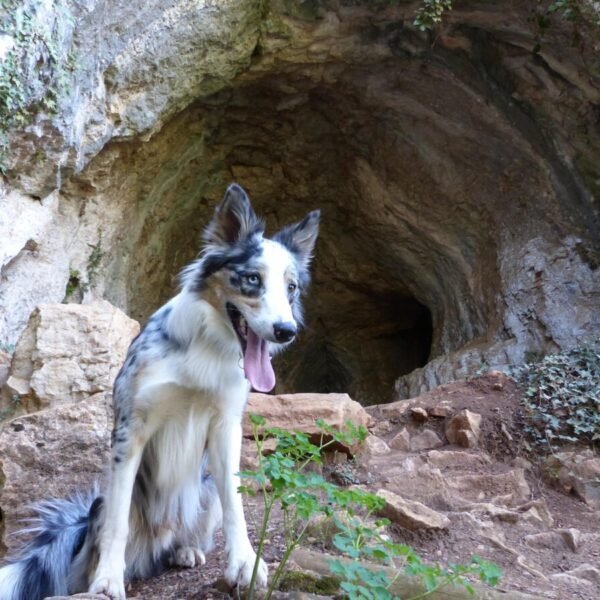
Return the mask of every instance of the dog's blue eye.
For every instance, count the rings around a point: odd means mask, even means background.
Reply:
[[[293,283],[289,283],[288,286],[288,290],[290,293],[295,291],[297,287],[297,284]]]
[[[257,274],[251,274],[246,276],[246,279],[249,284],[252,285],[256,286],[260,284],[261,280],[259,275]]]

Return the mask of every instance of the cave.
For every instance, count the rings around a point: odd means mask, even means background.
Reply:
[[[493,278],[498,269],[496,228],[493,222],[506,207],[494,177],[519,161],[535,173],[531,159],[513,140],[500,138],[496,128],[485,127],[486,112],[471,105],[478,101],[457,88],[452,123],[435,100],[443,69],[421,64],[400,71],[395,61],[367,67],[331,65],[330,83],[321,83],[312,68],[262,77],[198,101],[177,116],[149,141],[114,145],[103,158],[111,163],[111,179],[121,186],[135,175],[133,216],[117,245],[122,257],[113,259],[111,280],[126,283],[106,291],[106,296],[142,322],[174,292],[174,276],[197,252],[201,232],[229,181],[238,181],[248,190],[257,212],[267,218],[268,233],[316,208],[322,209],[322,231],[317,248],[312,288],[306,298],[307,326],[295,347],[279,359],[279,391],[347,392],[366,405],[392,399],[395,381],[437,357],[486,334],[489,320],[496,318],[494,297],[499,290]],[[476,136],[467,135],[464,124],[479,119]],[[93,162],[85,173],[93,182]],[[527,201],[515,209],[526,214]],[[502,218],[517,220],[517,215],[503,214]]]
[[[236,181],[248,191],[257,212],[267,219],[267,234],[319,207],[322,211],[322,225],[306,307],[306,326],[294,347],[278,359],[278,392],[345,392],[366,405],[408,396],[483,368],[506,368],[528,355],[564,348],[600,329],[593,293],[597,286],[596,252],[598,233],[592,157],[598,152],[597,117],[588,88],[575,75],[580,57],[565,53],[558,67],[549,40],[542,52],[534,53],[535,31],[506,31],[494,6],[477,12],[455,10],[453,20],[437,37],[408,25],[402,7],[383,9],[348,6],[332,8],[326,3],[313,15],[272,8],[271,20],[249,47],[246,63],[233,76],[207,78],[203,89],[179,100],[151,124],[151,114],[170,92],[175,99],[180,91],[158,77],[162,63],[137,72],[121,57],[105,70],[103,84],[110,95],[108,121],[112,132],[60,166],[60,210],[78,236],[61,243],[59,282],[89,271],[90,248],[98,249],[99,263],[82,296],[104,297],[142,322],[177,289],[177,272],[197,254],[202,230],[229,182]],[[19,173],[14,185],[33,187],[30,174]],[[163,85],[153,98],[153,76]]]

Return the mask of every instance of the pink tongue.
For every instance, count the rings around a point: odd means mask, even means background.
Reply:
[[[259,337],[248,327],[247,343],[244,355],[244,371],[254,390],[258,392],[269,392],[274,388],[276,380],[268,350],[267,341]]]

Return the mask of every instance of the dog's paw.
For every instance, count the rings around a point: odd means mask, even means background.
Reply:
[[[225,581],[232,587],[236,586],[243,587],[247,587],[251,580],[256,558],[254,551],[250,549],[247,553],[235,557],[231,557],[225,574]],[[265,587],[267,583],[268,573],[268,569],[261,557],[259,563],[257,573],[256,582],[259,587]]]
[[[123,578],[116,576],[98,576],[94,581],[90,587],[88,592],[96,594],[102,594],[113,600],[126,600],[126,597]]]
[[[173,562],[176,566],[187,568],[194,568],[195,566],[204,565],[206,561],[204,553],[199,549],[195,547],[181,547],[176,550]]]

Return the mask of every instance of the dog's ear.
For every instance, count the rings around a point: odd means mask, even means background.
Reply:
[[[304,267],[308,267],[312,258],[312,254],[319,232],[320,210],[313,210],[302,221],[286,226],[274,236],[274,239],[288,248],[299,260]]]
[[[228,187],[221,203],[216,207],[214,216],[204,233],[204,239],[208,244],[229,245],[253,235],[264,231],[264,223],[256,215],[251,205],[250,200],[244,189],[236,183],[232,183]]]

